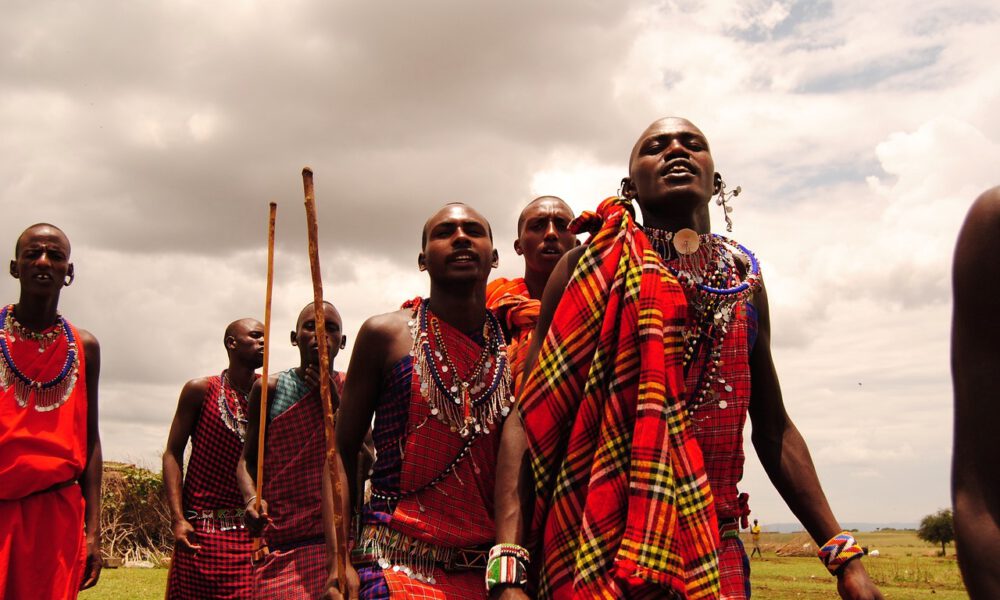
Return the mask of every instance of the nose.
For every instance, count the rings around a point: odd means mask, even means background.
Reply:
[[[544,237],[544,239],[549,240],[554,239],[558,239],[558,232],[556,228],[556,224],[551,221],[548,224]]]
[[[471,245],[471,240],[465,231],[463,227],[457,227],[452,239],[452,245],[455,247],[467,247]]]
[[[678,138],[673,138],[667,145],[664,152],[664,156],[675,156],[679,154],[688,155],[688,151],[683,142]]]

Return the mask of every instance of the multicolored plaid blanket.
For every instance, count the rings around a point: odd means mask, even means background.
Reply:
[[[694,599],[719,598],[718,525],[699,447],[686,428],[682,359],[686,304],[684,293],[637,225],[626,202],[611,197],[600,204],[597,215],[604,221],[579,261],[557,309],[534,368],[526,380],[519,407],[527,433],[536,497],[532,528],[536,551],[540,548],[539,598],[673,597]],[[591,212],[583,220],[595,220]]]

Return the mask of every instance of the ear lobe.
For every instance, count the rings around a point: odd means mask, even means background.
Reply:
[[[418,256],[418,269],[421,271],[426,271],[426,261],[425,256],[422,251]]]
[[[716,172],[714,175],[714,194],[718,194],[721,192],[721,188],[723,179],[720,173]]]
[[[293,346],[297,346],[296,332],[292,331],[290,334],[290,339],[292,347]]]
[[[495,269],[499,266],[499,257],[498,252],[495,248],[492,252],[492,260],[491,267]]]
[[[635,190],[634,183],[630,177],[624,177],[621,181],[621,185],[619,189],[621,196],[629,200],[633,200],[635,197]]]
[[[17,269],[16,260],[11,260],[9,264],[9,272],[12,277],[18,280],[19,276],[19,273]]]
[[[345,335],[341,337],[340,349],[342,350],[346,348],[347,340],[347,336]]]
[[[236,345],[236,341],[234,337],[232,336],[227,336],[225,339],[225,347],[228,349],[235,349]]]
[[[523,251],[519,239],[515,239],[513,245],[516,254],[520,256],[524,255],[523,254]]]

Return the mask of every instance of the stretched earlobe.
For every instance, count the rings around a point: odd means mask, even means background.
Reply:
[[[498,252],[495,248],[492,252],[492,259],[491,268],[498,268],[499,264],[499,257]]]
[[[297,346],[297,338],[296,333],[297,332],[293,331],[290,333],[290,337],[291,345],[293,346]]]
[[[11,259],[9,266],[9,272],[12,277],[18,280],[19,276],[19,273],[17,269],[16,261]]]
[[[714,182],[713,195],[719,194],[722,190],[723,179],[722,175],[717,171],[714,175]]]
[[[340,345],[340,349],[342,350],[346,348],[347,340],[347,336],[342,336],[341,339]]]
[[[426,271],[426,263],[425,256],[422,251],[418,256],[418,269],[421,271]]]

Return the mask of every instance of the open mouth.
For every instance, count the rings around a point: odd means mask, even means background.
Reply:
[[[460,253],[456,253],[450,256],[447,261],[448,263],[459,264],[468,264],[477,262],[477,257],[475,254],[467,252],[462,252]]]
[[[562,255],[562,251],[558,248],[545,247],[541,250],[539,254],[546,256],[560,257]]]
[[[680,176],[692,176],[696,174],[696,170],[692,164],[685,160],[675,160],[670,162],[661,170],[660,175],[663,177]]]

